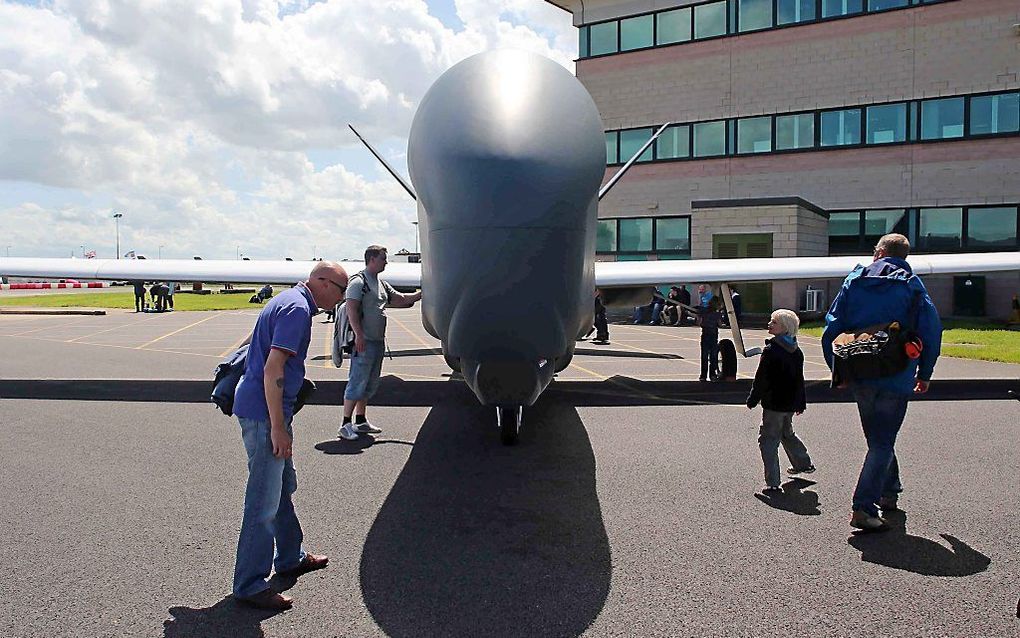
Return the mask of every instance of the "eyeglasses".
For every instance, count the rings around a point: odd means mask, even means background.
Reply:
[[[331,284],[337,287],[341,294],[344,294],[346,290],[346,286],[343,286],[327,278],[323,277],[319,277],[318,279],[329,282]]]

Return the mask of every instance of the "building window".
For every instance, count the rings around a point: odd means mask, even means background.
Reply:
[[[876,245],[881,237],[890,233],[898,233],[905,236],[909,235],[907,210],[901,209],[892,209],[890,210],[868,210],[864,212],[864,249],[870,249]]]
[[[861,214],[858,210],[853,212],[846,212],[830,213],[828,226],[829,242],[829,254],[859,253],[861,249],[860,239],[861,235]]]
[[[653,128],[643,128],[620,131],[619,154],[621,162],[626,162],[650,139],[654,132]],[[638,158],[637,162],[646,162],[653,160],[653,149],[651,146]]]
[[[769,28],[773,26],[773,9],[772,0],[738,0],[738,31],[745,32]]]
[[[667,11],[657,14],[657,29],[656,38],[657,44],[662,45],[689,41],[691,37],[691,8],[686,8]]]
[[[667,128],[659,137],[656,142],[657,148],[656,158],[660,159],[665,159],[686,158],[690,156],[690,127],[685,125],[674,125]]]
[[[652,252],[652,218],[634,218],[632,219],[619,219],[619,252]]]
[[[620,21],[620,47],[621,51],[625,51],[650,47],[654,45],[654,15],[647,15],[624,19]]]
[[[844,110],[822,112],[820,119],[820,138],[821,146],[832,146],[853,145],[861,143],[861,109],[846,109]]]
[[[690,218],[655,218],[655,251],[690,252]]]
[[[579,57],[583,58],[590,56],[589,37],[589,30],[587,26],[583,26],[578,28],[579,44]]]
[[[618,154],[618,131],[608,131],[605,134],[606,140],[607,164],[615,164],[619,163]]]
[[[694,6],[694,38],[699,39],[727,34],[727,3],[724,1]]]
[[[775,120],[776,138],[776,150],[782,150],[806,148],[814,147],[814,113],[801,114],[784,116],[776,116]]]
[[[1020,129],[1020,93],[1010,93],[997,95],[977,96],[970,98],[970,134],[974,135],[1016,132]]]
[[[862,0],[822,0],[822,17],[825,18],[861,13],[863,10]]]
[[[617,248],[617,224],[615,219],[610,220],[599,220],[597,230],[597,235],[596,252],[616,252]]]
[[[926,140],[955,138],[964,136],[964,97],[926,100],[921,103],[921,139]]]
[[[939,252],[960,250],[962,241],[963,208],[929,208],[920,210],[917,243],[918,250],[929,252]]]
[[[770,152],[772,148],[772,117],[766,116],[764,117],[745,118],[737,120],[737,153],[753,153]]]
[[[724,155],[726,150],[726,121],[715,121],[693,124],[694,152],[695,157],[707,157]]]
[[[777,24],[782,25],[815,20],[817,16],[815,0],[777,0]]]
[[[610,22],[590,25],[589,30],[590,54],[594,56],[618,52],[619,48],[618,43],[618,22],[614,21]]]
[[[889,9],[905,7],[909,5],[908,0],[868,0],[868,11],[871,12],[881,11]]]
[[[867,132],[867,144],[880,144],[906,141],[906,103],[893,104],[870,106],[866,108]]]
[[[1004,248],[1015,249],[1018,243],[1017,230],[1017,207],[984,207],[980,208],[969,208],[967,212],[967,248],[979,251]]]

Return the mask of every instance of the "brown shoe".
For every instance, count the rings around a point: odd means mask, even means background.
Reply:
[[[285,596],[270,589],[266,589],[252,596],[246,597],[236,597],[236,600],[241,603],[255,608],[276,611],[282,611],[290,609],[293,603],[292,598]]]
[[[324,568],[328,566],[328,556],[306,553],[301,562],[295,567],[291,569],[277,572],[277,576],[288,578],[297,578],[306,573]]]

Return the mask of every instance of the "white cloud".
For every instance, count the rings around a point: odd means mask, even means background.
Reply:
[[[112,210],[122,211],[121,247],[151,254],[162,244],[170,256],[232,257],[237,249],[254,257],[266,257],[356,256],[368,242],[413,249],[413,203],[393,180],[373,167],[364,176],[342,165],[315,168],[305,153],[312,150],[350,148],[355,142],[345,124],[353,122],[370,138],[389,148],[404,148],[414,109],[431,82],[446,68],[477,51],[509,46],[534,50],[572,68],[574,31],[568,14],[540,0],[458,0],[455,7],[464,27],[455,32],[431,15],[424,0],[327,0],[198,0],[182,3],[151,0],[53,0],[39,7],[0,3],[0,179],[0,219],[13,254],[63,256],[83,244],[111,257],[113,250]]]

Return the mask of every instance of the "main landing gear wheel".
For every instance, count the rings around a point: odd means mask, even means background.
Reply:
[[[737,372],[737,359],[735,346],[730,339],[722,339],[719,343],[719,354],[721,366],[720,369],[720,379],[727,381],[731,381],[736,380]]]
[[[517,442],[519,432],[522,422],[523,406],[497,406],[497,424],[499,428],[501,441],[504,445],[512,445]]]

